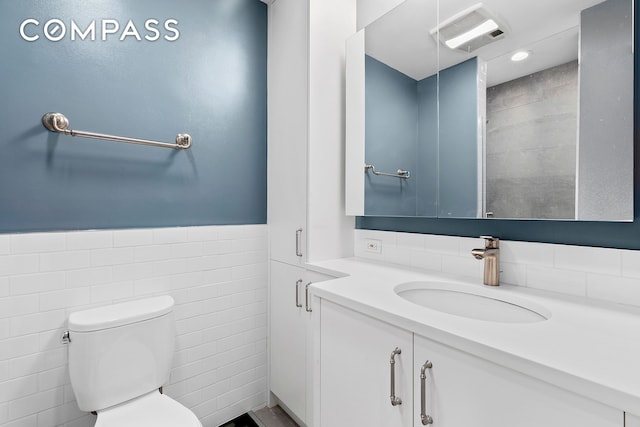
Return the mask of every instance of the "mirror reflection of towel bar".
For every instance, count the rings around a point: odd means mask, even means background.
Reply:
[[[398,169],[396,173],[395,174],[391,173],[387,173],[381,172],[376,171],[374,166],[369,164],[365,164],[364,168],[366,174],[370,169],[372,173],[376,175],[383,176],[393,177],[403,179],[409,179],[410,177],[410,172],[406,170]]]
[[[48,112],[42,118],[42,122],[45,128],[53,132],[63,133],[67,135],[124,142],[169,148],[178,149],[187,149],[191,147],[192,139],[190,135],[186,134],[178,134],[175,140],[175,144],[134,138],[116,136],[104,134],[68,129],[69,123],[68,119],[62,113]]]

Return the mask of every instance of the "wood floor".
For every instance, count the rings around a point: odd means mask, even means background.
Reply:
[[[254,412],[254,413],[260,420],[264,425],[264,427],[298,427],[298,425],[278,406],[271,408],[264,408]]]

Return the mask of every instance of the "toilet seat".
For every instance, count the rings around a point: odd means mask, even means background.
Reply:
[[[98,412],[97,419],[94,427],[202,427],[202,425],[193,412],[176,401],[157,391],[155,391],[118,405],[108,408]]]

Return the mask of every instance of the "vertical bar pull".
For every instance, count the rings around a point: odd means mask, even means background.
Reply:
[[[302,284],[303,280],[301,279],[300,279],[296,281],[295,290],[295,294],[296,307],[301,308],[302,306],[302,305],[299,298],[299,285]]]
[[[312,312],[312,309],[309,304],[309,291],[308,289],[312,282],[310,282],[306,284],[305,289],[305,302],[306,308],[305,308],[307,312]]]
[[[301,242],[302,228],[296,230],[296,256],[300,257],[304,256],[303,255],[301,251]]]
[[[402,404],[402,399],[396,396],[395,395],[395,356],[401,354],[401,350],[397,346],[391,354],[390,361],[390,401],[392,406],[396,406]]]
[[[432,368],[432,363],[428,360],[422,365],[420,374],[421,388],[421,409],[420,416],[422,425],[428,425],[433,424],[433,418],[429,415],[427,415],[426,406],[426,370]]]

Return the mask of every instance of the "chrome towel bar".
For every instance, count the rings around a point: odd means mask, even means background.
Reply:
[[[106,140],[154,146],[177,149],[187,149],[191,147],[192,139],[190,135],[181,133],[176,136],[175,144],[135,138],[123,137],[97,133],[68,129],[69,125],[69,120],[63,114],[54,112],[48,112],[42,118],[42,122],[45,128],[53,132],[63,133],[67,135]]]
[[[393,177],[403,179],[409,179],[410,177],[410,172],[406,170],[398,169],[396,173],[395,174],[391,173],[387,173],[381,172],[376,171],[374,166],[369,164],[365,164],[364,169],[365,167],[365,173],[371,170],[372,173],[376,175],[383,176]]]

